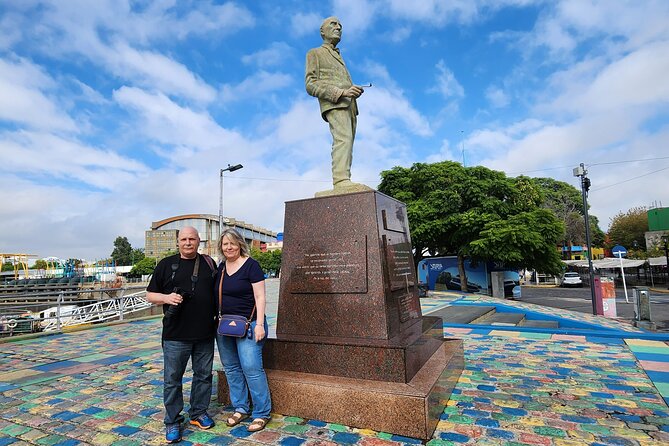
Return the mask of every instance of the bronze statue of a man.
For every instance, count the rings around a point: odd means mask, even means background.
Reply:
[[[341,39],[342,25],[336,17],[329,17],[324,20],[320,28],[323,44],[319,47],[309,50],[306,59],[305,85],[308,94],[318,98],[322,117],[328,123],[333,138],[332,151],[332,171],[334,190],[329,193],[344,193],[370,189],[366,186],[351,182],[352,147],[355,136],[358,110],[356,100],[364,91],[362,87],[353,84],[349,73],[337,47]]]

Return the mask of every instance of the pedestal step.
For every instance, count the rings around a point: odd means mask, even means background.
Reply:
[[[464,358],[461,340],[446,340],[408,383],[385,382],[270,369],[266,369],[272,400],[272,412],[385,432],[422,439],[429,439],[437,426],[444,404],[448,399],[464,367]],[[222,405],[229,402],[227,384],[224,373],[219,371],[218,400]]]

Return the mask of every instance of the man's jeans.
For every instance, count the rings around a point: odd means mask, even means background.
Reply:
[[[231,403],[237,412],[250,414],[249,390],[253,404],[252,418],[270,418],[271,401],[267,379],[262,362],[262,349],[266,338],[256,344],[253,337],[256,321],[251,323],[251,337],[238,338],[218,335],[217,340],[218,349],[225,373],[230,392]],[[268,328],[266,318],[264,322],[265,331],[267,334]]]
[[[207,411],[210,402],[212,390],[213,339],[200,341],[177,341],[163,340],[164,366],[164,403],[166,411],[164,420],[165,424],[181,423],[185,419],[181,413],[184,405],[183,399],[182,380],[188,361],[192,358],[193,379],[191,387],[189,417],[193,419]]]

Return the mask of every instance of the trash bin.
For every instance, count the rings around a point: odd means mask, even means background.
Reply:
[[[657,328],[656,324],[652,321],[651,314],[651,299],[649,287],[638,286],[640,287],[633,287],[633,295],[635,319],[634,326],[655,331]]]

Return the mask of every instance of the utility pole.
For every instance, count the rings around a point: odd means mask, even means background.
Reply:
[[[597,315],[595,286],[594,279],[594,271],[592,263],[592,254],[589,219],[587,196],[591,183],[590,179],[587,176],[587,171],[585,168],[584,163],[580,163],[579,167],[573,168],[573,175],[576,177],[580,177],[584,215],[586,242],[589,270],[589,278],[591,294],[592,308],[593,315]]]

